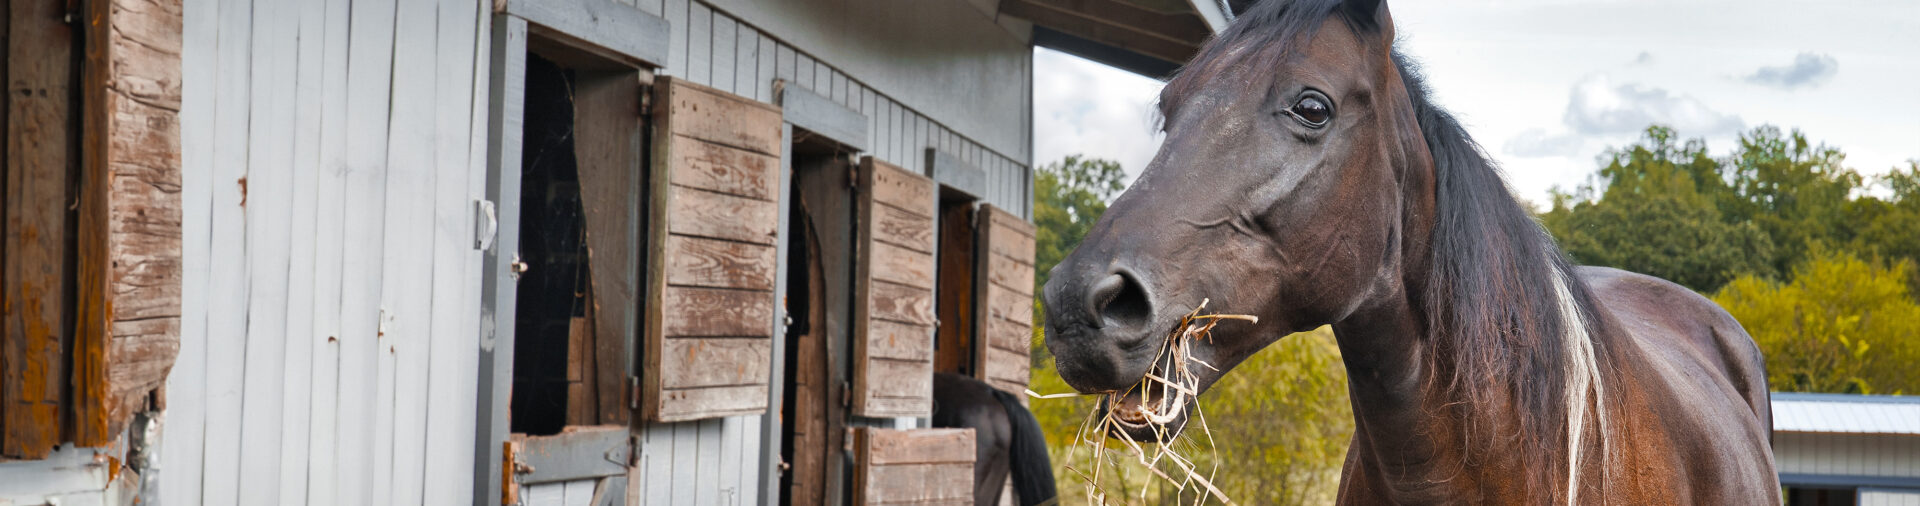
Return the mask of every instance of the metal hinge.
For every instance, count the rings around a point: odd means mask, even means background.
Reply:
[[[842,381],[841,390],[842,394],[840,400],[840,406],[844,408],[850,406],[851,398],[851,391],[850,386],[846,381]]]

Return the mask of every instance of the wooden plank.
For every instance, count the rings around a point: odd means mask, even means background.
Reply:
[[[865,504],[877,505],[896,504],[939,504],[956,501],[966,504],[973,504],[973,467],[970,458],[968,463],[906,464],[872,466],[868,471],[870,485]]]
[[[72,135],[80,112],[72,110],[73,89],[71,64],[76,37],[70,26],[59,21],[66,15],[65,6],[51,2],[11,2],[9,20],[6,172],[5,307],[5,374],[0,377],[0,417],[4,417],[1,456],[40,459],[62,441],[63,394],[69,381],[63,341],[70,335],[65,323],[73,311],[65,302],[74,285],[68,275],[73,254],[66,246],[74,218],[68,210],[70,181],[79,162],[71,156],[80,141]]]
[[[926,360],[932,356],[932,329],[926,326],[906,324],[884,320],[870,319],[867,334],[868,358],[883,358],[903,360]]]
[[[688,32],[685,25],[688,14],[690,0],[662,0],[662,18],[668,21],[672,27],[669,31],[668,38],[669,44],[664,69],[678,75],[684,75],[686,63],[687,44]]]
[[[930,360],[924,356],[908,360],[884,359],[870,356],[866,368],[866,392],[873,398],[928,399],[931,394],[931,379],[933,373]],[[874,414],[870,411],[868,416],[887,416]]]
[[[944,204],[938,224],[940,236],[939,241],[944,248],[938,258],[938,289],[936,295],[936,310],[939,323],[936,334],[935,359],[936,371],[960,374],[973,374],[974,366],[973,349],[977,324],[973,307],[976,297],[974,286],[977,273],[973,208],[970,202],[957,205]]]
[[[176,368],[166,384],[170,411],[161,434],[159,464],[162,469],[172,469],[170,479],[179,481],[161,490],[160,502],[170,504],[199,504],[202,500],[202,460],[205,436],[207,375],[207,283],[212,269],[211,260],[212,167],[209,159],[214,141],[209,114],[217,96],[212,85],[218,72],[214,56],[217,52],[217,3],[209,0],[186,0],[183,5],[182,98],[182,181],[207,183],[182,184],[183,287],[182,294],[181,348]]]
[[[669,402],[664,402],[657,421],[664,422],[677,422],[717,417],[758,414],[765,411],[769,386],[763,384],[706,388],[664,390],[659,394]],[[674,495],[679,495],[677,486]]]
[[[995,347],[988,347],[985,362],[985,376],[990,379],[1025,385],[1029,380],[1030,359],[1028,353],[1011,351]]]
[[[311,341],[307,343],[314,377],[312,381],[311,418],[306,444],[308,462],[304,481],[305,495],[286,498],[285,503],[329,504],[337,502],[340,413],[339,385],[342,348],[342,296],[344,285],[346,244],[346,173],[331,168],[345,167],[349,156],[347,148],[352,125],[347,125],[348,105],[349,1],[329,0],[324,3],[322,35],[325,45],[321,57],[319,116],[321,127],[318,152],[320,172],[314,189],[316,224],[314,280],[316,308]]]
[[[1032,340],[1032,330],[1031,326],[1005,319],[995,318],[988,322],[982,327],[985,333],[985,345],[990,347],[1024,354],[1030,352]]]
[[[382,341],[387,308],[382,307],[383,284],[387,213],[387,179],[390,120],[397,116],[393,108],[396,35],[396,0],[363,0],[354,2],[350,10],[348,67],[345,211],[345,249],[341,299],[341,346],[336,474],[336,497],[340,503],[369,504],[390,500],[382,491],[380,471],[387,470],[391,454],[379,451],[390,446],[381,418],[392,408],[390,390],[383,388],[382,372],[392,373],[389,349]]]
[[[891,429],[863,428],[857,430],[856,437],[864,435],[864,439],[858,443],[862,452],[864,465],[877,466],[900,464],[973,463],[975,454],[974,431],[969,428],[895,430]]]
[[[566,425],[596,425],[598,420],[597,403],[597,391],[590,382],[595,375],[594,369],[593,328],[592,320],[591,316],[570,318],[569,325],[565,378],[567,383],[566,394]],[[587,315],[593,315],[593,308],[588,308]]]
[[[422,446],[429,462],[419,475],[427,487],[422,504],[444,506],[472,504],[476,474],[476,422],[479,348],[481,253],[476,247],[472,224],[478,212],[474,203],[485,191],[485,93],[475,82],[488,83],[487,58],[479,57],[494,41],[484,35],[492,20],[486,7],[461,0],[439,0],[436,59],[435,154],[434,256],[429,371],[426,414],[429,423]]]
[[[996,285],[1024,295],[1032,295],[1034,280],[1034,266],[1030,263],[1017,260],[1002,254],[990,254],[986,256],[987,264],[987,276],[990,282]]]
[[[771,320],[774,309],[774,296],[768,292],[676,286],[667,286],[660,304],[665,316],[663,337],[769,337],[771,333]]]
[[[774,286],[774,271],[777,266],[776,247],[677,235],[670,235],[664,250],[669,265],[667,282],[672,285],[771,291]]]
[[[239,468],[237,478],[239,504],[271,502],[280,498],[278,465],[281,461],[282,411],[286,350],[287,281],[290,258],[291,199],[294,189],[286,167],[292,164],[293,81],[297,30],[288,23],[297,19],[279,5],[264,3],[255,6],[256,25],[251,35],[249,106],[246,131],[247,143],[245,192],[238,212],[243,212],[247,242],[243,262],[233,268],[246,269],[246,314],[240,408]]]
[[[499,0],[501,11],[524,19],[541,35],[598,56],[633,65],[661,66],[669,64],[667,56],[671,26],[666,19],[645,12],[633,6],[616,3],[610,0]]]
[[[671,154],[673,167],[672,182],[677,185],[766,201],[777,200],[778,157],[715,143],[706,142],[690,137],[676,135],[672,137]]]
[[[299,3],[292,31],[299,36],[294,50],[298,64],[291,77],[294,88],[291,176],[291,187],[305,190],[292,192],[291,243],[288,271],[284,382],[281,386],[282,424],[278,451],[281,461],[275,468],[279,497],[268,498],[268,502],[295,503],[304,501],[309,491],[308,484],[312,419],[315,320],[320,305],[316,303],[315,268],[319,215],[316,189],[319,184],[322,119],[321,109],[326,2]]]
[[[876,240],[871,245],[872,279],[932,290],[934,288],[935,262],[933,255],[911,250]]]
[[[927,150],[927,157],[933,179],[939,183],[978,198],[986,196],[986,175],[984,170],[977,166],[966,162],[955,155],[948,152],[936,143],[936,146]]]
[[[218,74],[215,84],[219,105],[214,108],[212,175],[213,200],[211,261],[216,267],[209,277],[208,364],[235,364],[243,361],[246,310],[244,269],[233,268],[245,264],[244,187],[248,141],[245,126],[250,106],[248,90],[251,43],[251,6],[224,6],[218,13]],[[237,503],[240,432],[242,368],[214,366],[207,372],[208,392],[202,504],[218,506]]]
[[[757,73],[759,66],[759,49],[760,33],[747,23],[739,23],[737,27],[735,46],[736,50],[734,75],[735,83],[733,88],[737,94],[760,101],[770,101],[770,97],[759,96],[761,86],[758,84]]]
[[[665,79],[657,85],[665,84],[668,96],[663,105],[668,113],[666,128],[672,133],[774,156],[780,156],[782,145],[780,128],[781,110],[776,107],[682,80]]]
[[[711,74],[709,81],[714,88],[731,93],[740,94],[735,85],[735,65],[737,33],[737,22],[723,13],[715,12],[712,17],[710,41],[711,53]]]
[[[920,215],[901,208],[888,205],[873,206],[873,231],[876,240],[924,253],[933,253],[936,246],[936,242],[933,231],[933,220],[924,215]]]
[[[711,86],[712,72],[712,38],[713,14],[709,6],[699,1],[690,1],[685,29],[687,36],[687,60],[682,70],[689,81]]]
[[[626,467],[621,462],[630,450],[628,445],[629,429],[623,425],[569,426],[559,434],[536,436],[516,435],[512,438],[519,446],[515,454],[518,461],[526,463],[531,469],[519,477],[523,483],[545,483],[591,479],[624,474]]]
[[[587,345],[594,347],[595,375],[584,380],[596,392],[591,411],[599,424],[625,424],[629,410],[622,401],[628,386],[629,363],[638,329],[637,306],[640,224],[639,177],[641,121],[640,85],[634,71],[580,71],[576,73],[574,95],[575,145],[585,238],[589,256],[592,302],[596,319],[594,336]]]
[[[889,320],[904,323],[931,326],[936,324],[931,291],[924,289],[884,282],[875,282],[869,290],[869,296],[866,300],[870,307],[869,314],[873,318]]]
[[[765,33],[758,35],[758,55],[756,63],[757,67],[756,77],[753,83],[755,99],[766,102],[774,102],[773,83],[776,79],[776,69],[778,49],[775,41]]]
[[[924,217],[931,218],[936,201],[935,196],[935,186],[931,179],[910,172],[896,165],[866,157],[861,168],[863,173],[871,172],[873,180],[871,186],[872,199],[876,202],[887,204]]]
[[[1008,226],[1003,219],[996,218],[991,233],[988,243],[990,252],[994,254],[1008,257],[1014,259],[1030,259],[1034,257],[1034,242],[1031,234],[1022,234],[1017,228]],[[1005,211],[995,210],[1001,214]]]
[[[769,383],[771,341],[763,338],[668,338],[663,347],[664,353],[676,359],[663,361],[662,386],[671,389],[747,385],[765,385]]]
[[[778,205],[770,202],[676,186],[671,191],[668,228],[672,233],[768,245],[776,244],[778,225]]]
[[[432,329],[434,208],[435,199],[430,197],[437,187],[435,170],[436,90],[436,30],[403,28],[437,24],[437,6],[427,1],[400,1],[396,7],[387,146],[385,226],[381,264],[380,306],[384,313],[376,334],[376,387],[373,426],[373,498],[397,504],[420,504],[425,494],[424,472],[428,368]]]
[[[994,284],[989,284],[985,289],[985,302],[991,316],[1029,326],[1032,322],[1033,309],[1031,296],[1020,294]]]

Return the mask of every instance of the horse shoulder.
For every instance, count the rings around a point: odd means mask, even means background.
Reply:
[[[1603,267],[1581,267],[1576,273],[1590,289],[1601,313],[1614,333],[1607,339],[1616,395],[1621,432],[1612,436],[1625,445],[1625,478],[1660,481],[1678,478],[1687,482],[1678,497],[1732,504],[1758,499],[1771,504],[1776,498],[1732,498],[1727,496],[1755,490],[1777,490],[1777,478],[1771,456],[1771,416],[1763,355],[1743,327],[1716,303],[1684,287],[1655,277]],[[1664,492],[1629,486],[1651,494]]]

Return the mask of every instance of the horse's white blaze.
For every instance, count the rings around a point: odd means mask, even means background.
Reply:
[[[1599,426],[1602,466],[1606,466],[1606,424],[1604,406],[1604,392],[1592,340],[1577,302],[1571,293],[1568,274],[1555,265],[1554,279],[1555,291],[1563,321],[1562,325],[1567,339],[1566,354],[1567,370],[1565,392],[1568,414],[1569,475],[1567,489],[1567,504],[1575,504],[1579,490],[1579,479],[1582,457],[1581,453],[1584,428],[1588,422],[1586,413],[1590,398],[1595,407],[1593,421]]]

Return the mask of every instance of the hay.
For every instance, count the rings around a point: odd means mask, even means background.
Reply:
[[[1204,300],[1173,327],[1148,373],[1137,383],[1124,391],[1099,394],[1041,394],[1028,390],[1027,394],[1040,400],[1087,395],[1105,395],[1107,410],[1095,409],[1080,426],[1068,455],[1074,455],[1087,447],[1092,463],[1092,470],[1078,469],[1069,462],[1065,467],[1084,481],[1088,501],[1095,504],[1110,504],[1108,492],[1100,487],[1101,477],[1112,467],[1125,478],[1121,457],[1141,465],[1156,478],[1176,487],[1176,496],[1189,491],[1199,492],[1192,504],[1203,504],[1211,497],[1229,505],[1234,503],[1212,483],[1218,468],[1218,458],[1203,475],[1193,460],[1182,454],[1181,444],[1194,442],[1193,430],[1183,431],[1176,439],[1168,441],[1166,425],[1174,422],[1188,402],[1194,403],[1194,417],[1204,438],[1204,452],[1213,454],[1215,446],[1204,415],[1197,403],[1199,380],[1192,367],[1196,365],[1218,371],[1215,367],[1192,356],[1190,344],[1194,339],[1210,339],[1212,328],[1223,320],[1232,319],[1258,323],[1258,317],[1246,315],[1201,314],[1208,302]],[[1150,428],[1161,443],[1142,443],[1134,440],[1119,428]],[[1141,403],[1136,412],[1117,413],[1124,399],[1135,391],[1141,393]],[[1109,447],[1107,434],[1121,434],[1119,448]],[[1181,477],[1175,477],[1159,466],[1162,462],[1170,464]],[[1142,487],[1140,500],[1144,501],[1147,488]]]

